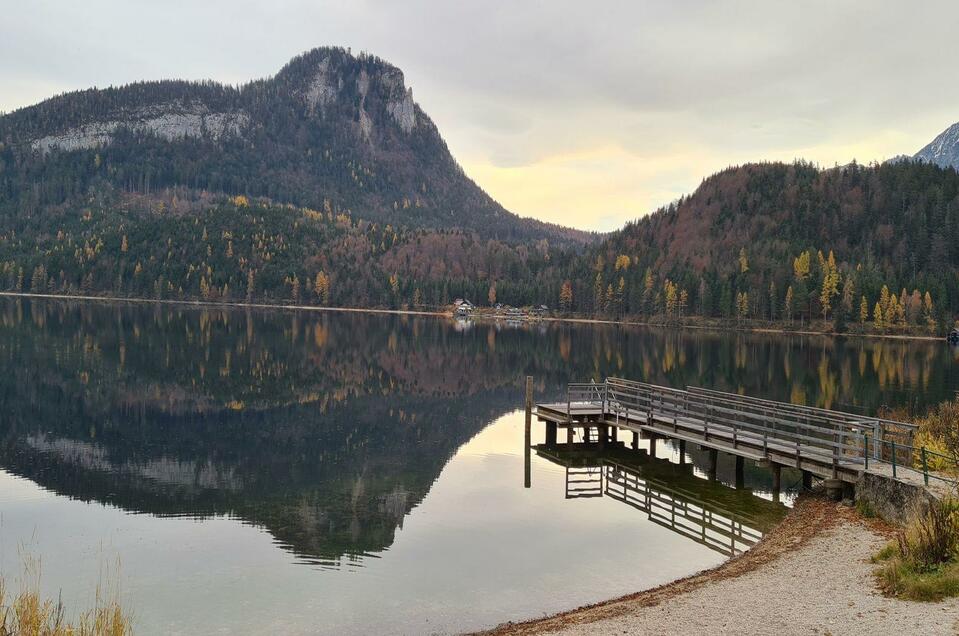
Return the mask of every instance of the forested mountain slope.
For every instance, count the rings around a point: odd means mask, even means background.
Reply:
[[[549,240],[560,244],[588,240],[587,234],[519,217],[505,210],[462,172],[430,118],[415,102],[400,70],[381,59],[336,48],[318,48],[291,60],[276,76],[236,87],[210,82],[160,81],[68,93],[0,117],[0,210],[6,228],[16,228],[17,217],[43,216],[50,208],[74,203],[105,187],[146,196],[174,187],[197,191],[268,198],[273,202],[344,213],[373,222],[413,228],[460,229],[498,240]]]
[[[844,309],[844,319],[858,319],[864,297],[871,321],[883,287],[906,302],[907,317],[922,321],[925,309],[916,307],[916,296],[925,304],[925,292],[930,292],[936,316],[944,318],[959,306],[959,174],[924,162],[905,161],[865,167],[855,164],[823,171],[809,164],[752,164],[725,170],[704,180],[693,195],[626,226],[587,254],[572,274],[573,295],[581,306],[626,313],[673,314],[769,318],[834,317],[838,309]]]

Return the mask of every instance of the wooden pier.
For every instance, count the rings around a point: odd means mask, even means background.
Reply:
[[[568,384],[565,401],[535,404],[535,415],[546,427],[546,447],[559,445],[559,431],[565,429],[566,443],[572,443],[576,432],[585,440],[594,440],[600,445],[617,440],[620,431],[632,433],[635,448],[640,437],[650,440],[652,447],[659,438],[675,440],[683,449],[688,442],[709,450],[713,468],[717,453],[722,452],[736,456],[738,472],[744,459],[768,466],[773,472],[774,490],[778,491],[780,467],[787,466],[802,470],[804,483],[808,486],[814,476],[827,480],[827,488],[836,496],[849,489],[864,471],[890,474],[900,480],[926,482],[940,478],[926,468],[927,449],[912,446],[916,425],[885,419],[785,403],[693,387],[677,389],[617,378],[609,378],[602,382]],[[527,388],[527,409],[532,402],[529,382]]]

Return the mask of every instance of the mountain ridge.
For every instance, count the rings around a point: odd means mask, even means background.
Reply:
[[[294,57],[273,76],[234,86],[208,81],[163,80],[65,93],[0,117],[0,139],[6,147],[0,161],[21,169],[15,180],[7,176],[8,198],[16,198],[32,179],[63,170],[78,180],[37,201],[25,196],[26,204],[52,205],[85,191],[95,176],[84,163],[114,161],[114,169],[105,177],[119,187],[144,193],[160,187],[184,186],[223,193],[263,196],[282,203],[321,208],[325,203],[371,221],[428,228],[458,228],[505,240],[549,239],[563,244],[591,241],[591,234],[518,216],[506,210],[469,178],[452,156],[434,123],[415,101],[401,70],[379,58],[334,47],[320,47]]]

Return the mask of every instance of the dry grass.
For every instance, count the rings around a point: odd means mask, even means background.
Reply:
[[[897,534],[896,540],[885,547],[872,560],[883,564],[876,574],[880,587],[888,594],[907,599],[921,601],[935,601],[946,597],[959,595],[959,505],[951,501],[931,506]]]
[[[0,578],[0,636],[127,636],[132,634],[132,617],[121,608],[116,593],[107,600],[102,592],[102,588],[98,585],[95,606],[82,613],[75,622],[67,620],[62,602],[43,598],[39,590],[40,571],[39,562],[27,558],[19,590],[15,596],[9,596],[5,581]]]

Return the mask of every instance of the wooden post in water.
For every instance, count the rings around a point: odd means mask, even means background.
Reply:
[[[652,458],[656,458],[656,453],[657,439],[655,435],[651,435],[649,439],[649,456]]]
[[[771,467],[773,480],[772,489],[773,498],[774,502],[778,502],[780,498],[781,484],[781,465],[772,462]]]
[[[632,449],[637,450],[639,446],[639,432],[635,431],[632,434]]]
[[[686,445],[686,440],[679,440],[679,465],[685,465]]]
[[[709,449],[709,455],[708,472],[707,470],[709,480],[715,481],[717,477],[718,467],[718,449]]]
[[[737,455],[735,465],[735,489],[744,489],[744,458]]]
[[[524,455],[524,488],[531,488],[531,431],[532,417],[533,395],[533,380],[532,376],[527,376],[525,390],[525,423],[524,438],[525,442]]]

